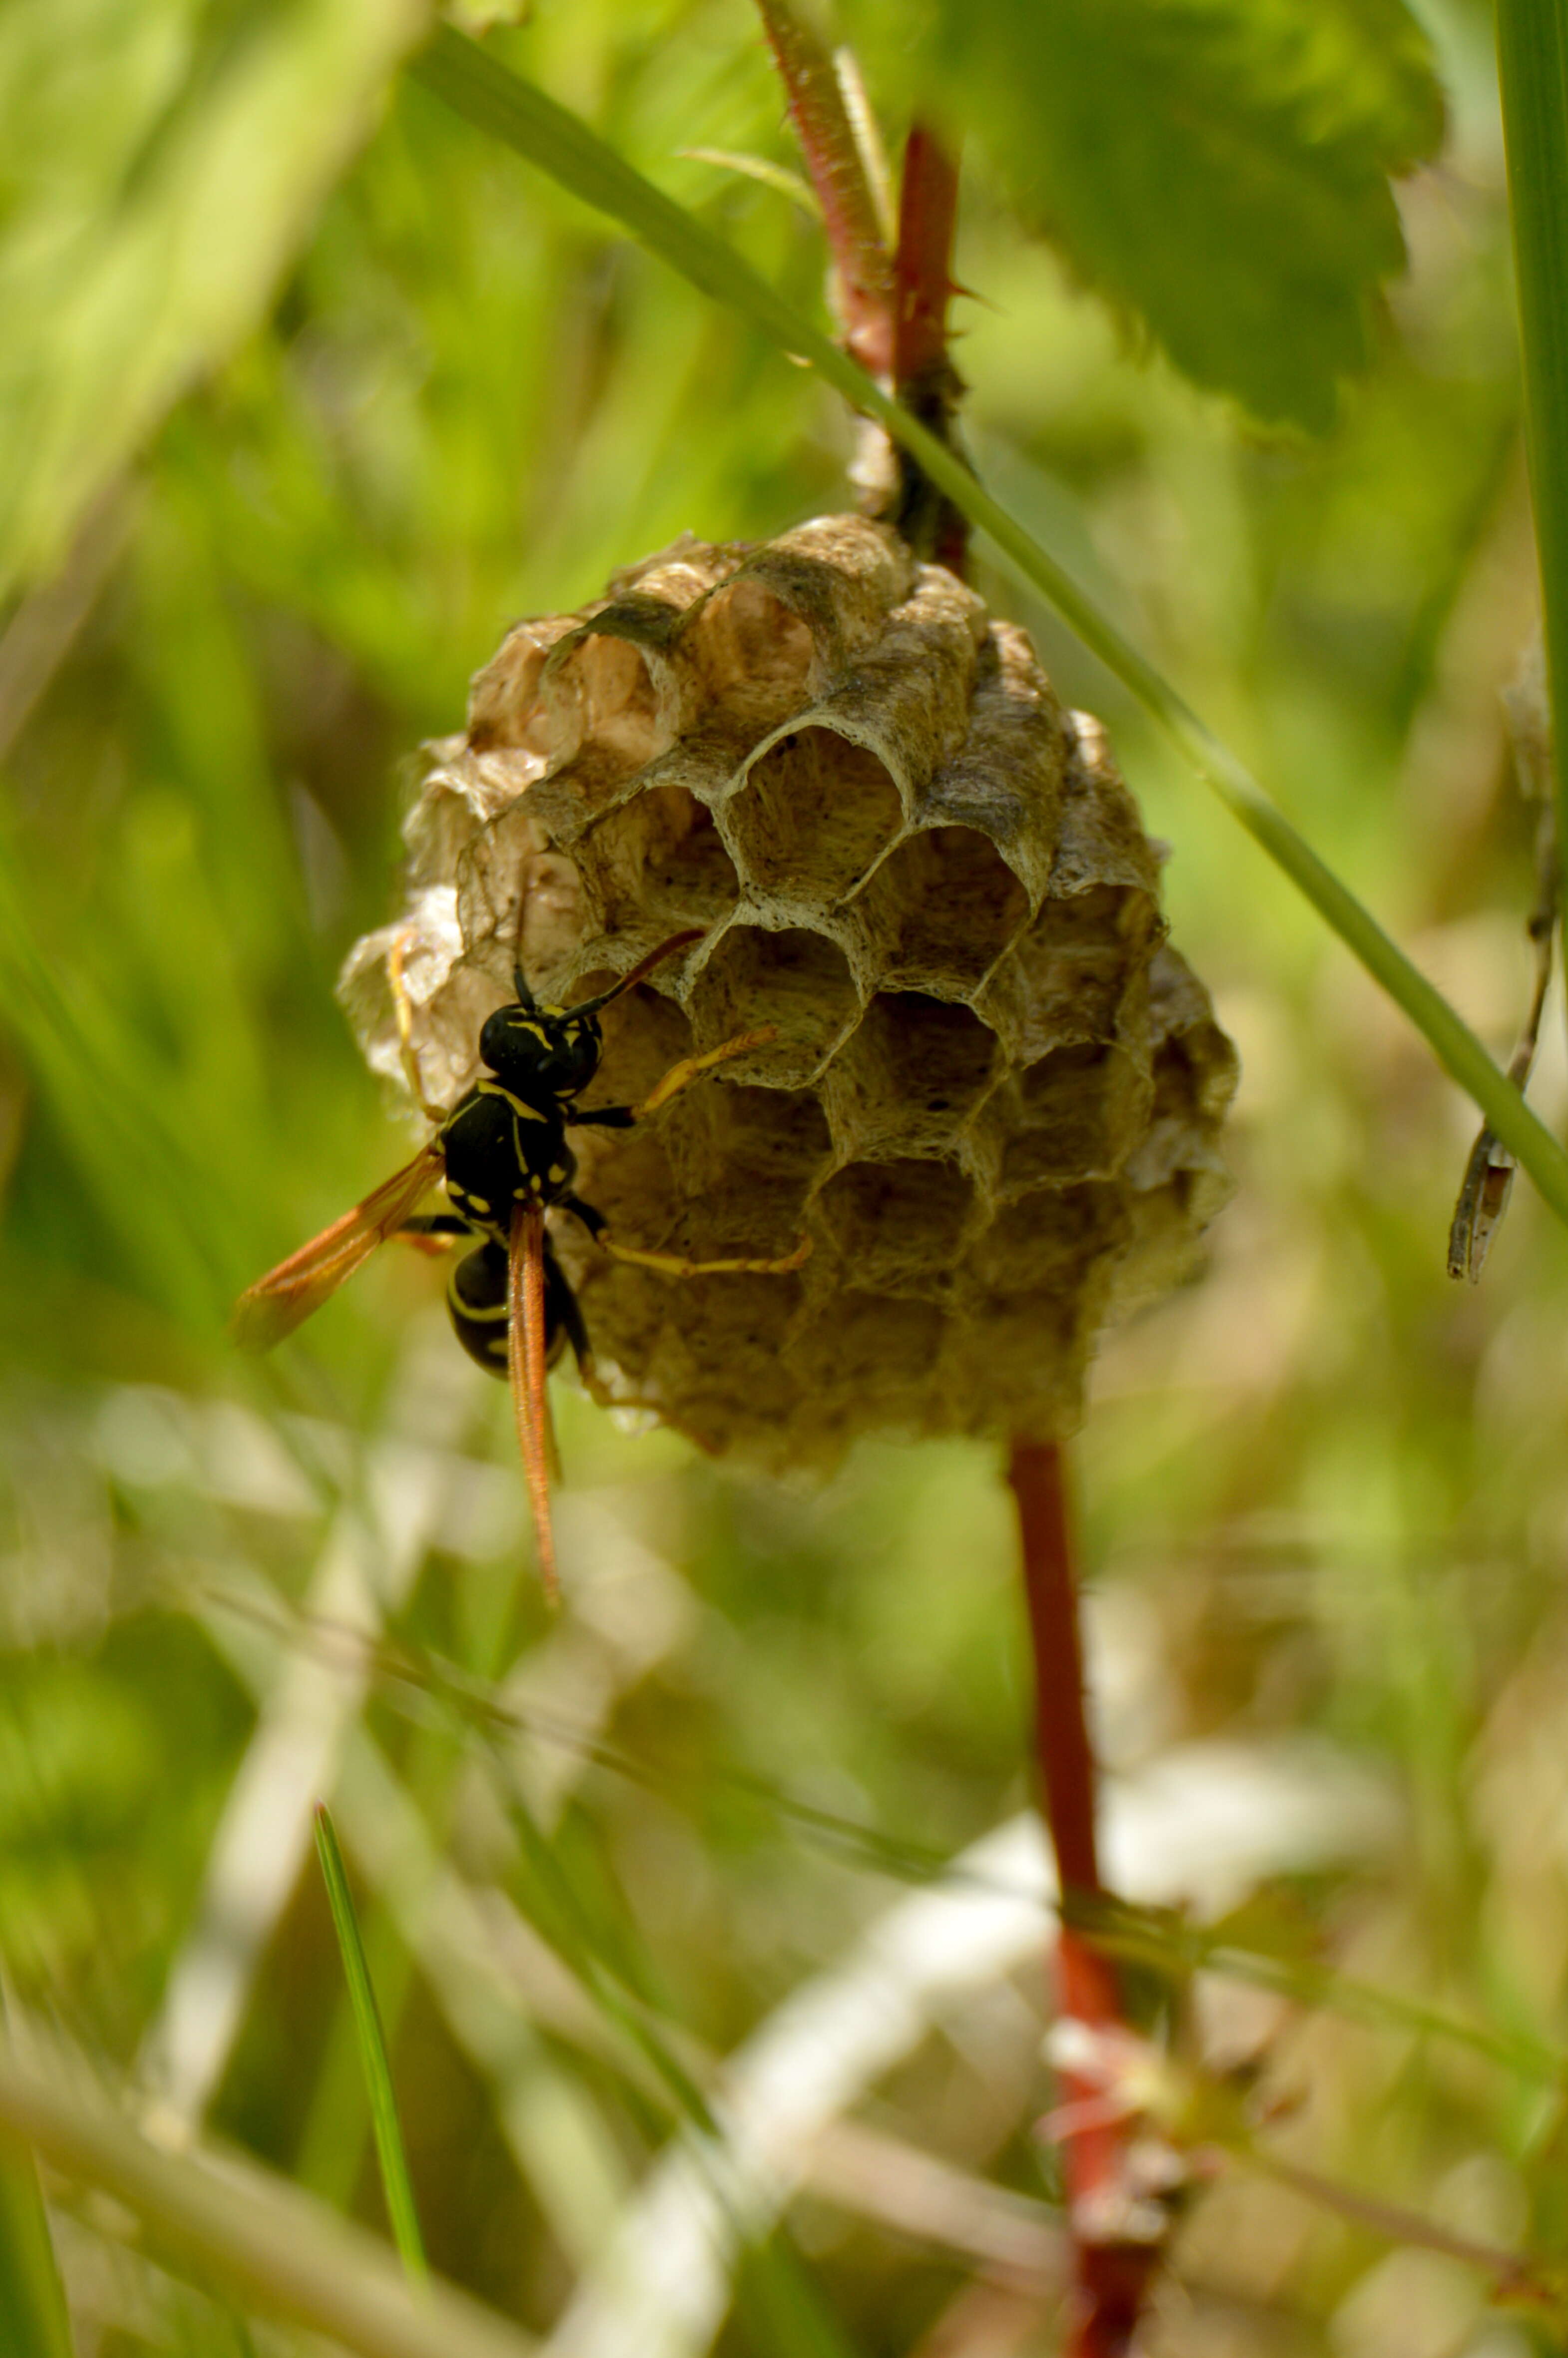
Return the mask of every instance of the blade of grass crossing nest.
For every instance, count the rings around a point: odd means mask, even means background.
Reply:
[[[519,1205],[514,1213],[509,1243],[508,1303],[508,1369],[517,1433],[535,1522],[541,1581],[551,1604],[559,1602],[559,1582],[554,1545],[550,1497],[550,1449],[547,1424],[544,1215],[540,1207]]]

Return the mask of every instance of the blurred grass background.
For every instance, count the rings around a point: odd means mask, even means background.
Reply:
[[[264,319],[117,471],[0,644],[0,1961],[16,1996],[166,2125],[203,2125],[380,2224],[374,2173],[332,1931],[309,1849],[308,1802],[330,1794],[364,1915],[431,2260],[568,2353],[706,2346],[588,2303],[610,2236],[680,2118],[686,2074],[832,1988],[925,1862],[1009,1822],[1027,1802],[1021,1617],[993,1453],[866,1449],[821,1493],[764,1490],[558,1391],[568,1613],[552,1624],[528,1574],[527,1520],[500,1389],[449,1345],[438,1276],[385,1254],[304,1336],[260,1370],[235,1359],[225,1306],[249,1279],[364,1192],[405,1153],[332,997],[342,957],[392,905],[402,757],[460,722],[467,678],[516,613],[567,609],[683,529],[756,538],[842,500],[849,436],[832,399],[415,87],[398,86],[318,207]],[[1050,618],[999,580],[1068,700],[1101,711],[1153,829],[1176,938],[1214,990],[1245,1074],[1230,1144],[1238,1191],[1202,1283],[1112,1340],[1078,1452],[1093,1648],[1108,1760],[1191,1823],[1185,1885],[1162,1883],[1133,1825],[1131,1895],[1235,1911],[1236,1936],[1555,2050],[1568,1979],[1567,1243],[1522,1186],[1478,1291],[1444,1273],[1444,1235],[1475,1118],[1253,848]],[[1509,779],[1498,694],[1533,627],[1533,577],[1488,11],[1465,0],[1424,9],[1451,100],[1443,161],[1401,193],[1411,255],[1374,366],[1319,444],[1263,439],[1150,359],[989,198],[978,168],[958,267],[969,432],[984,476],[1248,757],[1339,870],[1505,1055],[1529,983],[1531,823]],[[779,2236],[735,2270],[721,2347],[935,2353],[1052,2350],[1038,1963],[1026,1946],[935,2000],[899,2049],[846,2078],[860,2139],[820,2140]],[[1261,2058],[1283,2151],[1459,2231],[1562,2258],[1562,2115],[1541,2071],[1509,2073],[1439,2038],[1206,1985],[1196,2014],[1215,2054]],[[1195,2205],[1150,2346],[1174,2353],[1514,2358],[1552,2332],[1488,2304],[1486,2277],[1242,2173]],[[680,152],[700,146],[792,159],[776,85],[741,0],[546,0],[502,48],[809,308],[820,301],[818,237],[777,193]],[[243,10],[143,12],[143,74],[70,75],[0,32],[0,99],[76,230],[135,203]],[[104,2358],[292,2347],[66,2187],[53,2212],[80,2351]],[[992,2190],[921,2205],[916,2162],[938,2156]],[[1548,1120],[1565,1109],[1561,1021],[1534,1094]],[[1037,2275],[986,2251],[1010,2225],[1040,2239]],[[83,5],[82,41],[115,38],[116,12]]]

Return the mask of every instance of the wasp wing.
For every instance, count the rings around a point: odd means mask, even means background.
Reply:
[[[535,1528],[542,1585],[553,1603],[559,1594],[551,1519],[546,1379],[547,1354],[544,1213],[539,1206],[517,1206],[511,1227],[508,1282],[508,1366],[517,1433]]]
[[[271,1347],[310,1316],[400,1226],[439,1177],[443,1167],[440,1148],[433,1141],[362,1201],[248,1289],[236,1304],[231,1331],[243,1348],[259,1351]]]

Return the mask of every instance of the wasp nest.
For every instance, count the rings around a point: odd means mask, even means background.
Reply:
[[[427,1102],[448,1108],[473,1080],[481,1022],[510,992],[514,957],[538,996],[560,1001],[604,985],[675,932],[700,926],[703,936],[606,1012],[603,1069],[584,1104],[636,1100],[678,1059],[765,1024],[776,1032],[630,1132],[579,1131],[579,1186],[623,1242],[695,1259],[785,1256],[804,1232],[814,1249],[796,1273],[672,1279],[604,1258],[568,1217],[556,1216],[557,1245],[579,1293],[609,1396],[650,1406],[704,1446],[774,1466],[828,1466],[860,1432],[1059,1433],[1073,1423],[1097,1330],[1190,1271],[1199,1232],[1227,1192],[1216,1141],[1237,1068],[1202,987],[1163,939],[1155,856],[1094,720],[1062,710],[1025,638],[942,567],[918,564],[888,528],[848,514],[819,519],[756,549],[685,541],[612,580],[606,597],[579,613],[519,623],[473,684],[466,733],[437,743],[406,830],[411,857],[407,914],[352,954],[342,990],[373,1066],[395,1078],[401,1067],[385,961],[395,939],[412,1009],[412,1045]]]

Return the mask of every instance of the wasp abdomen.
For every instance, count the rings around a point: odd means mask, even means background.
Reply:
[[[454,1331],[463,1348],[480,1366],[504,1380],[508,1374],[508,1255],[504,1247],[490,1241],[455,1263],[449,1276],[446,1302]]]
[[[504,1380],[509,1375],[508,1314],[509,1253],[503,1244],[489,1239],[453,1265],[448,1281],[447,1305],[454,1331],[463,1348],[482,1368]],[[546,1364],[555,1365],[569,1339],[579,1363],[586,1366],[589,1354],[581,1314],[568,1282],[546,1240],[545,1251]]]

